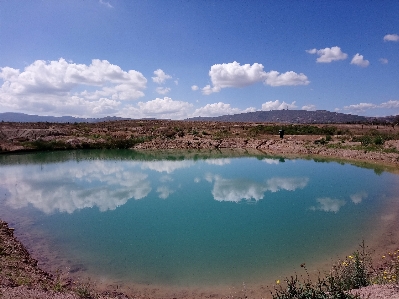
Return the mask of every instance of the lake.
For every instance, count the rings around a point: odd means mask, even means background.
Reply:
[[[134,283],[148,286],[199,287],[269,282],[293,274],[303,262],[311,269],[351,253],[364,240],[371,243],[378,237],[381,219],[386,217],[396,199],[398,176],[375,167],[366,168],[334,161],[275,158],[257,154],[226,152],[138,152],[126,150],[82,151],[36,153],[0,156],[0,217],[16,228],[16,234],[37,256],[45,267],[55,269],[67,265],[72,275],[87,275],[122,284]]]

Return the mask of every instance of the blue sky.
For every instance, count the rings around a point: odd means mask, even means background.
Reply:
[[[399,115],[399,1],[294,1],[154,0],[89,0],[83,1],[52,0],[35,1],[0,1],[0,112],[19,112],[42,115],[96,117],[111,115],[134,118],[147,117],[181,119],[196,116],[213,116],[263,110],[290,109],[325,110],[372,116]]]

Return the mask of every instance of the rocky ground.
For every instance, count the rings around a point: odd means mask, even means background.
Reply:
[[[56,124],[52,123],[0,123],[0,153],[4,153],[16,151],[49,150],[93,148],[170,149],[256,149],[268,154],[287,156],[291,155],[314,156],[337,158],[345,160],[366,161],[370,163],[390,165],[394,167],[399,166],[399,128],[391,126],[361,125],[362,124],[302,125],[272,124],[260,123],[232,123],[189,121],[143,120],[128,120],[122,121],[95,123]],[[283,128],[286,133],[283,139],[279,138],[278,131]]]

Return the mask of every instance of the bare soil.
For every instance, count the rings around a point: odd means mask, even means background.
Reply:
[[[351,161],[363,161],[399,168],[399,127],[354,124],[308,125],[290,125],[295,128],[304,128],[293,134],[287,134],[281,139],[278,134],[279,127],[289,129],[289,124],[248,123],[153,120],[129,120],[111,122],[66,124],[58,123],[0,123],[0,153],[20,151],[51,150],[90,148],[172,149],[244,149],[248,150],[255,149],[271,155],[287,155],[336,158]],[[363,136],[371,136],[371,139],[381,136],[388,140],[377,146],[363,145],[358,139]],[[327,140],[326,134],[316,134],[315,128],[335,133],[328,137],[332,140]]]

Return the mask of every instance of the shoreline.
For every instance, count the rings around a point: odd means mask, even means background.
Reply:
[[[106,149],[159,150],[206,150],[215,151],[226,150],[259,151],[265,154],[276,156],[315,157],[339,159],[345,161],[352,161],[365,162],[377,165],[383,165],[399,172],[399,130],[387,125],[383,126],[354,124],[300,124],[258,123],[199,121],[145,120],[131,120],[129,121],[114,121],[99,123],[81,123],[73,124],[51,123],[0,123],[0,154],[19,153],[56,150],[91,149]],[[283,139],[278,136],[279,128],[286,128],[286,133]]]

